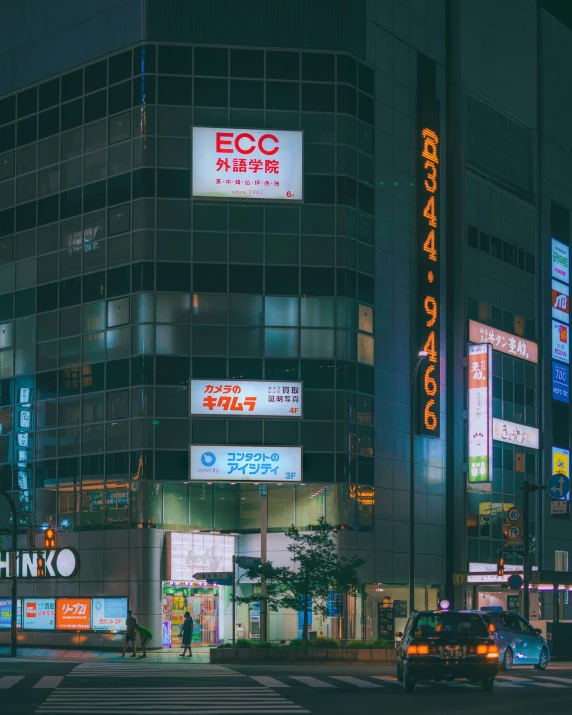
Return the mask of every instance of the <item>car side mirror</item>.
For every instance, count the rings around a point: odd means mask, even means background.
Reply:
[[[403,633],[401,632],[396,632],[395,635],[396,639],[402,639],[403,637]]]
[[[542,629],[538,628],[534,628],[533,630],[536,635],[542,635],[543,633]]]

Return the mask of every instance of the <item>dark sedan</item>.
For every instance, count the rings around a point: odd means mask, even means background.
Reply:
[[[497,645],[491,637],[482,616],[478,613],[459,611],[426,611],[415,614],[408,622],[397,649],[397,679],[403,683],[405,692],[414,692],[416,683],[423,680],[450,681],[457,679],[467,679],[474,682],[479,682],[484,691],[492,691],[499,665],[498,660],[499,653]]]

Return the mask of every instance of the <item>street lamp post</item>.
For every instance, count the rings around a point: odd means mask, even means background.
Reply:
[[[414,368],[411,381],[410,396],[410,506],[409,510],[410,528],[409,563],[409,615],[411,616],[414,610],[415,584],[415,521],[414,488],[415,484],[414,479],[414,443],[415,421],[414,415],[415,395],[415,390],[417,375],[422,362],[428,355],[428,351],[422,350],[418,352],[417,361]]]
[[[17,553],[17,513],[15,504],[11,496],[4,490],[0,488],[0,495],[4,496],[8,502],[11,510],[12,518],[12,539],[11,548],[16,557],[10,559],[10,567],[12,580],[11,597],[11,648],[10,653],[11,657],[16,657],[17,653],[17,589],[18,585],[17,574],[17,566],[18,562]]]

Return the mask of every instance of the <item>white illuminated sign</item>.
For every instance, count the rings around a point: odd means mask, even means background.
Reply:
[[[104,597],[102,598],[93,598],[91,611],[92,619],[92,629],[96,631],[105,631],[109,630],[118,631],[125,631],[128,607],[127,598],[119,597]]]
[[[300,482],[302,477],[302,448],[298,446],[287,447],[267,446],[247,446],[243,445],[221,446],[191,445],[190,450],[190,480],[239,482],[243,481],[262,482]]]
[[[24,629],[47,630],[55,630],[55,599],[51,598],[47,599],[43,598],[31,598],[29,599],[24,599],[23,612],[23,623]]]
[[[561,362],[568,364],[569,362],[569,326],[560,321],[552,320],[552,358]]]
[[[468,474],[468,483],[488,482],[493,480],[492,417],[492,349],[490,344],[469,345],[468,358],[469,382],[468,387],[468,447],[469,451]]]
[[[497,441],[513,444],[534,449],[539,449],[539,430],[535,428],[496,418],[493,419],[493,439]]]
[[[243,416],[266,417],[302,417],[302,382],[294,382],[220,380],[191,380],[191,415],[212,415],[238,417]]]
[[[552,316],[555,320],[562,321],[568,324],[570,316],[570,310],[569,287],[559,281],[552,279]]]
[[[228,572],[233,570],[233,556],[235,548],[235,540],[233,536],[217,534],[200,534],[169,531],[166,535],[166,580],[193,582],[193,573],[218,572]]]
[[[75,549],[71,548],[40,550],[18,552],[17,567],[17,575],[21,578],[37,578],[37,564],[38,552],[45,557],[45,567],[46,577],[69,578],[75,575],[79,567],[79,554]],[[12,577],[10,566],[10,551],[0,551],[0,579]]]
[[[290,200],[301,201],[303,197],[303,153],[302,132],[266,130],[192,127],[192,195],[196,197],[210,197],[267,200]]]
[[[569,271],[569,254],[570,250],[568,246],[552,238],[552,277],[568,285],[570,276]]]

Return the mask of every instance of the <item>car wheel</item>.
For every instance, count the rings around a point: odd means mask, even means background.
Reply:
[[[415,691],[416,681],[410,676],[406,673],[402,673],[402,680],[404,688],[405,693],[414,693]]]
[[[492,692],[494,688],[495,680],[494,676],[493,678],[488,678],[481,681],[481,689],[485,692]]]
[[[503,657],[501,666],[503,671],[510,671],[514,664],[514,658],[513,654],[512,649],[507,647]]]
[[[541,671],[546,669],[548,665],[549,659],[548,653],[547,649],[543,647],[540,653],[539,662],[534,666],[536,670],[540,670]]]
[[[396,671],[397,682],[402,682],[403,680],[403,672],[400,664],[398,663],[397,662]]]

